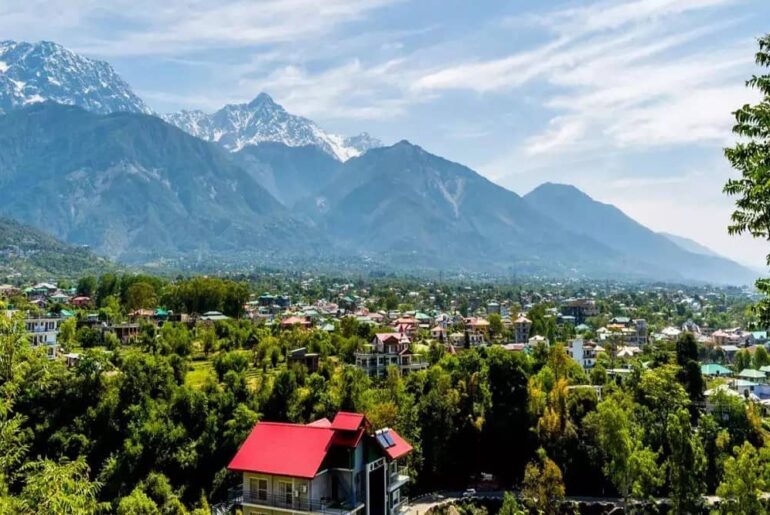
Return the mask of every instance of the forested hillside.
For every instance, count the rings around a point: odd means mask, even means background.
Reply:
[[[27,279],[32,278],[47,279],[51,277],[76,277],[86,273],[99,273],[113,267],[109,261],[94,254],[87,249],[66,244],[36,229],[5,218],[0,218],[0,281],[4,277],[8,279],[23,277]]]

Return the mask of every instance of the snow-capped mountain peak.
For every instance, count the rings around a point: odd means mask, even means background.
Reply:
[[[266,93],[261,93],[247,104],[229,104],[211,114],[206,114],[200,111],[183,111],[163,115],[164,120],[199,138],[218,143],[230,151],[237,151],[246,146],[268,141],[281,143],[291,146],[315,145],[341,161],[360,155],[371,148],[382,146],[381,142],[365,133],[352,137],[346,137],[326,132],[309,119],[289,113]]]
[[[0,46],[0,114],[29,104],[47,101],[78,106],[95,113],[104,114],[120,111],[147,113],[152,112],[108,63],[83,57],[53,42],[45,41],[34,43],[10,41],[1,41]]]
[[[50,41],[32,42],[0,41],[0,115],[30,104],[49,101],[54,103],[77,106],[98,114],[108,114],[116,112],[154,113],[131,89],[107,62],[86,58]],[[248,145],[263,142],[279,142],[291,146],[315,145],[341,161],[360,155],[372,148],[382,146],[381,142],[365,133],[350,138],[327,132],[310,120],[289,113],[266,93],[261,93],[251,101],[243,104],[228,104],[211,115],[198,110],[182,111],[162,116],[164,120],[199,138],[218,143],[228,150],[237,151]]]

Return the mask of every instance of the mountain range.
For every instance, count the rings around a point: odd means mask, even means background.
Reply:
[[[168,256],[237,252],[245,245],[251,245],[261,253],[291,248],[293,237],[302,236],[304,246],[313,239],[311,234],[303,234],[304,226],[293,221],[287,210],[241,168],[235,165],[224,150],[215,145],[191,136],[153,116],[135,113],[94,114],[73,106],[45,103],[12,112],[0,118],[0,212],[41,228],[69,242],[88,245],[109,256],[132,261]]]
[[[665,232],[657,233],[665,237],[680,247],[689,252],[710,256],[719,256],[715,251],[689,238],[684,237]]]
[[[755,274],[740,265],[644,227],[613,206],[597,202],[572,186],[544,184],[523,197],[490,181],[469,168],[434,155],[405,140],[387,147],[365,134],[347,139],[326,133],[309,120],[290,114],[265,93],[247,104],[229,105],[210,115],[192,110],[160,117],[153,114],[107,64],[83,58],[52,43],[5,43],[0,82],[16,88],[0,90],[0,203],[0,214],[21,220],[72,244],[87,245],[103,255],[133,264],[168,258],[187,264],[210,262],[272,265],[354,262],[371,269],[438,270],[501,274],[693,281],[746,284]],[[14,81],[26,82],[20,91]]]
[[[593,239],[617,251],[632,255],[638,260],[664,270],[672,271],[687,280],[695,280],[706,277],[716,280],[720,277],[741,278],[745,281],[750,279],[750,272],[740,265],[718,256],[704,253],[702,245],[697,253],[685,247],[685,242],[673,240],[668,236],[659,234],[636,222],[614,206],[596,201],[573,186],[547,183],[538,187],[524,197],[532,207],[549,216],[566,228],[585,237]]]
[[[380,141],[366,133],[351,137],[344,137],[324,131],[313,122],[305,118],[290,114],[266,93],[261,93],[249,103],[235,105],[229,104],[210,115],[198,110],[166,114],[162,116],[164,120],[199,138],[217,143],[230,151],[239,151],[247,146],[267,142],[280,142],[291,147],[310,145],[316,146],[341,161],[360,155],[368,150],[383,145]]]

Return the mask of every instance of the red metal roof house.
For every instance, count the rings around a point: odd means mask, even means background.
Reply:
[[[412,447],[391,428],[374,431],[363,414],[339,412],[332,421],[323,419],[307,424],[261,422],[256,425],[228,466],[229,470],[243,473],[242,485],[230,492],[232,505],[241,505],[244,515],[274,515],[290,513],[330,513],[336,515],[389,515],[399,513],[406,500],[400,492],[409,479],[399,461],[411,452]]]

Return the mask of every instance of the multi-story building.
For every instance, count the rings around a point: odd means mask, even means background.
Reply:
[[[58,350],[57,340],[59,331],[59,327],[62,319],[50,317],[31,317],[25,319],[25,327],[30,342],[33,347],[41,347],[45,348],[48,358],[52,359],[56,358]]]
[[[649,332],[648,325],[645,319],[633,319],[632,322],[632,326],[635,331],[635,342],[632,342],[638,345],[644,345],[648,343],[648,336]]]
[[[590,341],[585,341],[581,338],[577,338],[569,341],[567,349],[568,354],[584,369],[590,369],[594,367],[596,363],[597,351],[597,344]]]
[[[489,321],[481,317],[469,317],[463,319],[463,325],[465,330],[464,343],[467,343],[467,346],[472,347],[485,344],[489,338]]]
[[[638,346],[644,345],[648,343],[648,326],[646,320],[642,319],[631,319],[627,317],[613,317],[607,327],[608,333],[605,333],[605,337],[613,335],[626,344]]]
[[[595,316],[599,314],[599,310],[594,300],[590,299],[581,298],[579,299],[568,299],[561,307],[561,311],[562,315],[574,317],[575,322],[578,324],[584,323],[587,318]]]
[[[105,335],[110,332],[114,334],[122,344],[129,344],[135,342],[139,339],[140,331],[140,325],[137,323],[124,323],[122,324],[118,324],[108,325],[103,327],[103,334]]]
[[[408,500],[400,493],[409,480],[402,463],[413,448],[395,431],[387,428],[375,431],[363,414],[339,412],[332,421],[322,419],[306,425],[298,424],[261,422],[256,425],[228,466],[229,470],[242,473],[242,482],[230,492],[231,507],[240,507],[244,515],[263,515],[324,513],[335,515],[391,515],[399,513]]]
[[[530,337],[530,333],[532,325],[532,323],[529,319],[522,315],[513,322],[513,329],[514,343],[527,343]]]
[[[421,357],[410,353],[409,348],[411,341],[405,333],[376,333],[367,351],[355,353],[355,365],[362,369],[370,376],[380,377],[385,375],[388,367],[393,366],[397,368],[404,374],[417,370],[427,368],[428,362]]]

